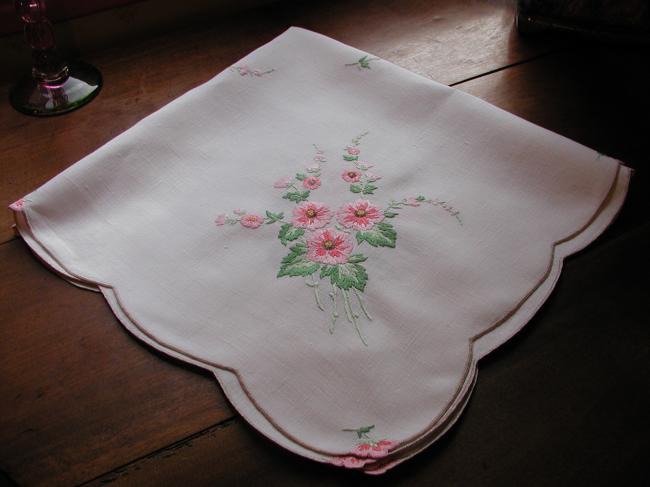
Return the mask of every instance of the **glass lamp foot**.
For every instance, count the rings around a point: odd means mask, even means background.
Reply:
[[[67,65],[67,74],[55,81],[40,80],[31,76],[25,78],[16,84],[10,91],[10,103],[17,111],[34,116],[49,116],[63,114],[81,107],[93,99],[99,92],[102,86],[102,77],[99,71],[91,65],[80,61],[70,61]]]

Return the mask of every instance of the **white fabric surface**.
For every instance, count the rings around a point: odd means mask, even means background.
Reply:
[[[123,324],[145,342],[169,354],[213,371],[233,404],[254,427],[283,446],[307,457],[380,473],[427,446],[451,426],[467,401],[476,377],[476,361],[517,332],[543,303],[558,278],[563,258],[592,241],[614,218],[626,193],[630,171],[619,162],[527,122],[468,95],[436,83],[320,35],[294,27],[205,84],[180,97],[25,197],[17,212],[19,229],[32,248],[48,263],[75,284],[100,289]],[[342,254],[364,254],[368,281],[357,291],[373,320],[366,319],[353,290],[336,289],[338,317],[333,334],[329,276],[320,277],[321,310],[303,276],[277,276],[290,246],[306,238],[310,247],[333,245],[331,237],[347,229],[354,251],[341,244]],[[374,221],[352,218],[361,229],[334,214],[327,224],[283,245],[278,236],[281,224],[290,222],[297,204],[281,196],[293,189],[274,188],[274,182],[297,173],[318,178],[307,200],[323,203],[333,212],[361,198],[380,210]],[[389,223],[397,234],[394,246],[374,246],[356,233],[375,230]],[[232,211],[239,207],[266,220],[262,225],[223,221],[249,218]],[[370,460],[358,445],[390,439]],[[324,258],[307,253],[301,259],[320,268],[307,282],[318,282]],[[348,323],[342,300],[346,290],[357,318]],[[292,182],[303,192],[310,183],[301,176]],[[340,227],[318,241],[319,232],[336,224]],[[345,430],[374,426],[364,434]],[[285,216],[276,223],[266,211]],[[366,179],[357,185],[354,171]]]

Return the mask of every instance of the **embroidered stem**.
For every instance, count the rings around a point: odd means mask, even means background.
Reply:
[[[344,303],[348,319],[353,325],[359,337],[364,345],[368,347],[368,345],[360,329],[357,319],[359,316],[353,313],[349,299],[349,292],[343,289],[341,291],[344,299]]]
[[[336,298],[338,291],[336,286],[332,286],[332,290],[329,294],[332,301],[332,308],[330,328],[329,327],[330,334],[333,334],[335,328],[336,322],[339,316],[337,309],[337,305]]]
[[[368,320],[372,321],[372,318],[365,307],[362,299],[361,296],[357,290],[353,288],[353,291],[359,303],[359,305],[362,311]]]
[[[352,144],[355,146],[361,145],[360,144],[361,139],[369,134],[369,132],[367,131],[365,131],[359,135],[352,140]]]
[[[347,295],[345,290],[342,289],[341,292],[344,302],[344,308],[346,316],[348,322],[352,324],[353,322],[353,317],[352,312],[350,306],[348,295]]]
[[[320,310],[325,311],[325,310],[322,304],[319,293],[319,283],[314,275],[312,273],[311,278],[311,282],[307,280],[308,278],[309,277],[305,276],[305,281],[307,286],[312,287],[314,291],[314,294],[317,305]]]

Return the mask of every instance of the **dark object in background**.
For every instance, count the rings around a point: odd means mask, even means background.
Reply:
[[[554,30],[558,30],[573,33],[592,38],[608,41],[650,44],[650,2],[646,0],[517,0],[517,28],[521,34],[534,34]]]
[[[81,107],[93,99],[100,91],[102,84],[102,77],[98,70],[91,65],[77,61],[68,63],[58,52],[55,45],[53,27],[46,15],[46,0],[14,0],[16,12],[23,22],[25,39],[32,49],[32,65],[31,74],[26,76],[12,87],[9,98],[12,106],[22,113],[35,116],[47,116],[63,114]]]

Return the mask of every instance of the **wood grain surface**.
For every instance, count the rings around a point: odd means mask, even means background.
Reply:
[[[647,49],[585,45],[558,39],[521,39],[513,29],[513,14],[505,4],[487,1],[342,1],[284,2],[152,39],[137,45],[125,45],[91,56],[105,76],[105,90],[87,107],[66,116],[38,120],[13,112],[7,103],[0,105],[0,204],[6,206],[189,89],[204,82],[291,25],[304,26],[373,53],[413,71],[459,88],[531,121],[626,162],[636,170],[630,195],[618,220],[599,241],[568,261],[555,293],[522,333],[481,363],[477,389],[459,423],[439,443],[372,483],[397,485],[649,485],[645,462],[649,445],[648,408],[648,320],[642,305],[648,294],[648,243],[650,224],[643,208],[647,192],[648,116],[650,104]],[[0,332],[0,485],[106,485],[339,485],[360,481],[358,474],[334,469],[294,456],[263,438],[233,412],[213,379],[198,369],[170,360],[134,339],[119,324],[100,295],[75,288],[44,268],[13,234],[8,210],[0,217]]]

